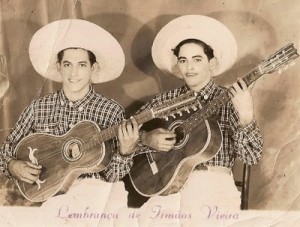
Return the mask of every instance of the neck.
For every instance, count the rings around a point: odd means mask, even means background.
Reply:
[[[89,91],[89,87],[85,88],[81,90],[77,91],[72,91],[68,89],[63,88],[64,93],[68,99],[68,100],[73,101],[77,101],[82,99],[87,95]]]
[[[196,86],[192,86],[188,85],[191,90],[195,92],[199,92],[201,90],[206,86],[208,86],[206,85],[210,82],[210,78],[208,81],[204,81],[203,83],[195,85]]]

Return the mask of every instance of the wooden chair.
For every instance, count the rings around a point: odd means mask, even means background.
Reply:
[[[242,180],[238,181],[239,180],[235,180],[235,183],[237,187],[241,187],[241,209],[243,210],[247,210],[248,208],[249,189],[250,177],[251,165],[243,164],[243,171]]]

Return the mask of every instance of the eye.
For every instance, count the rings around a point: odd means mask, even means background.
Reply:
[[[201,58],[196,58],[195,57],[194,62],[201,62],[202,61]]]
[[[84,63],[82,63],[78,65],[81,67],[85,67],[88,66]]]
[[[65,67],[69,67],[70,65],[70,63],[64,63],[63,66]]]
[[[180,59],[179,58],[178,63],[182,64],[186,62],[186,59]]]

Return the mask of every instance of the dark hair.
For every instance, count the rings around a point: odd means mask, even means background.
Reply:
[[[82,48],[70,47],[72,48],[67,48],[60,51],[57,55],[57,59],[58,63],[61,63],[62,60],[64,55],[64,51],[68,49],[82,49],[87,51],[89,60],[91,65],[92,66],[95,62],[96,64],[96,57],[94,53],[88,50]]]
[[[214,52],[212,48],[208,45],[202,41],[197,39],[186,39],[182,41],[173,49],[172,50],[175,56],[178,57],[179,53],[181,47],[186,44],[193,43],[199,45],[203,48],[204,52],[209,60],[211,60],[214,56]]]

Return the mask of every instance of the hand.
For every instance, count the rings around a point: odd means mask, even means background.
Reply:
[[[252,95],[246,84],[242,79],[237,79],[239,80],[235,83],[233,85],[229,90],[232,97],[231,98],[234,107],[238,113],[239,114],[240,122],[242,125],[246,125],[251,122],[254,118],[253,100]]]
[[[36,165],[28,161],[16,160],[11,160],[8,164],[8,170],[11,175],[18,180],[21,181],[31,184],[32,184],[38,180],[41,172],[42,166],[38,165]]]
[[[145,145],[150,147],[156,150],[161,151],[167,152],[167,151],[171,150],[174,145],[176,141],[176,134],[173,132],[162,128],[158,128],[149,132],[143,132],[141,138],[141,142]]]
[[[119,127],[118,130],[118,136],[120,144],[120,151],[121,155],[129,155],[133,153],[138,141],[139,136],[138,131],[138,124],[134,117],[133,119],[126,121],[125,119]]]

